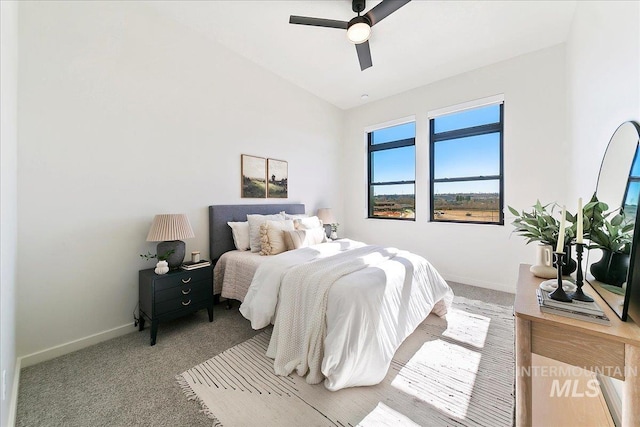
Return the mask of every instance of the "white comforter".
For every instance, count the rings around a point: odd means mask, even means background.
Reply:
[[[345,239],[288,252],[272,257],[258,268],[240,310],[256,330],[274,322],[274,329],[267,355],[273,359],[276,374],[287,375],[295,370],[300,375],[307,375],[307,382],[316,383],[325,378],[325,385],[329,390],[377,384],[384,378],[395,351],[441,300],[436,313],[443,316],[454,295],[444,280],[424,258],[405,251],[368,245]]]

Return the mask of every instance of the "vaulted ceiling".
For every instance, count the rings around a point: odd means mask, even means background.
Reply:
[[[351,8],[351,0],[318,0],[296,1],[241,0],[217,1],[166,1],[149,3],[161,13],[168,16],[342,109],[347,109],[481,67],[564,42],[568,34],[576,5],[576,1],[447,1],[413,0],[373,27],[370,42],[373,66],[361,72],[354,46],[346,39],[346,30],[288,24],[290,14],[347,21],[356,15]],[[366,12],[381,1],[367,1]],[[362,94],[368,94],[368,100],[361,100]]]

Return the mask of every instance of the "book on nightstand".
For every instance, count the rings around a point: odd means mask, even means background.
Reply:
[[[211,261],[207,260],[200,260],[202,261],[195,262],[189,261],[181,263],[183,264],[179,267],[184,270],[192,270],[204,267],[209,266],[211,265]]]
[[[600,315],[604,315],[603,311],[598,304],[594,301],[590,302],[574,300],[571,302],[565,302],[554,300],[549,297],[550,292],[542,289],[538,289],[543,301],[543,305],[554,308],[565,309],[569,309],[586,313]]]
[[[559,315],[589,322],[606,325],[610,325],[609,319],[596,302],[585,302],[581,301],[563,302],[557,301],[549,298],[549,292],[537,288],[536,293],[541,312]]]

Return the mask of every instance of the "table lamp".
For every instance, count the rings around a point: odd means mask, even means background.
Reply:
[[[331,227],[331,233],[330,235],[331,239],[337,239],[337,222],[332,212],[332,208],[319,208],[317,212],[317,216],[323,223],[323,224],[327,225]]]
[[[180,239],[194,238],[195,236],[186,214],[160,214],[155,216],[146,240],[150,242],[160,242],[157,246],[157,257],[165,257],[170,269],[176,269],[182,264],[185,254],[185,243]],[[165,255],[173,250],[169,256]]]

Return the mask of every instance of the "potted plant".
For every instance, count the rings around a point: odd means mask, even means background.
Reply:
[[[536,241],[546,245],[550,245],[554,251],[557,245],[560,226],[560,221],[555,215],[555,211],[560,207],[555,203],[542,205],[538,199],[530,212],[524,211],[520,212],[509,205],[508,208],[515,218],[511,224],[516,228],[513,232],[527,238],[527,244]],[[567,275],[575,271],[577,264],[571,257],[570,252],[571,245],[570,244],[576,233],[576,216],[567,211],[565,212],[565,246],[564,251],[567,255],[567,261],[563,268],[563,274]]]
[[[155,273],[160,275],[165,274],[169,271],[169,268],[167,260],[169,256],[175,252],[175,249],[172,249],[163,254],[152,254],[149,252],[146,254],[140,254],[140,257],[146,260],[149,260],[157,258],[158,260],[157,265],[156,263]]]
[[[158,259],[158,261],[166,261],[168,257],[174,253],[175,251],[176,250],[172,249],[163,254],[152,254],[149,252],[146,254],[140,254],[140,257],[146,260]]]
[[[585,228],[585,237],[589,239],[588,249],[601,249],[602,257],[598,262],[591,264],[590,271],[596,280],[611,285],[620,287],[627,279],[630,251],[633,235],[634,223],[632,219],[626,216],[624,211],[618,208],[608,211],[609,207],[606,203],[599,201],[594,194],[591,200],[584,208],[584,217],[590,219],[590,223]]]

